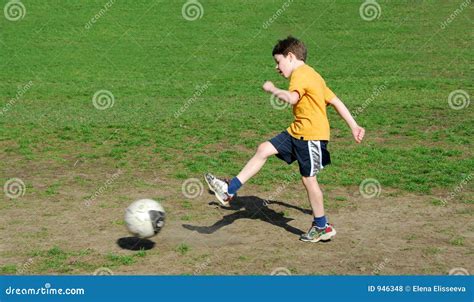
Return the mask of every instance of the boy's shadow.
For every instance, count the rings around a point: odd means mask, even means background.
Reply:
[[[271,209],[268,206],[275,204],[298,210],[306,214],[311,214],[311,210],[304,209],[284,202],[278,201],[264,200],[255,196],[244,196],[242,197],[238,197],[234,199],[229,207],[225,207],[221,206],[221,208],[228,210],[237,211],[233,213],[225,216],[220,220],[209,226],[196,226],[187,224],[183,224],[183,227],[189,230],[196,231],[203,234],[212,234],[223,227],[228,225],[239,219],[258,219],[272,224],[276,226],[281,227],[293,234],[300,235],[304,233],[303,231],[287,224],[294,219],[285,217],[284,214]],[[212,202],[209,204],[217,204],[216,202]]]

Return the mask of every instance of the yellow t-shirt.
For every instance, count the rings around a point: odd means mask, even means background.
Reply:
[[[289,91],[295,91],[299,93],[300,99],[293,107],[294,120],[287,130],[290,135],[298,139],[309,140],[329,140],[330,136],[330,131],[329,122],[327,117],[326,108],[329,101],[336,96],[327,86],[323,78],[312,68],[305,64],[295,69],[292,73],[290,78]]]

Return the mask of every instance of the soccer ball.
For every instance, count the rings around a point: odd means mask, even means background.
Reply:
[[[125,210],[125,220],[128,230],[137,237],[146,238],[154,236],[161,230],[164,225],[165,217],[165,211],[161,204],[151,199],[142,199],[134,202]]]

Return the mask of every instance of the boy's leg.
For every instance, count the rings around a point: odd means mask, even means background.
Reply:
[[[229,194],[235,194],[239,188],[258,172],[262,168],[266,161],[270,156],[275,155],[289,164],[293,162],[295,159],[292,152],[292,138],[287,131],[283,131],[268,141],[260,144],[255,154],[247,163],[237,176],[232,179],[229,184]]]
[[[312,210],[313,214],[313,221],[311,227],[308,232],[300,237],[301,241],[317,242],[321,240],[328,240],[337,233],[336,232],[332,225],[328,224],[324,213],[323,194],[319,186],[316,176],[324,167],[330,163],[330,156],[327,150],[327,141],[312,141],[296,140],[295,138],[294,143],[296,151],[296,155],[302,177],[302,181],[305,187]]]
[[[307,177],[303,176],[302,180],[307,192],[310,203],[313,213],[314,219],[311,227],[306,234],[301,235],[300,240],[310,242],[317,242],[321,240],[328,240],[336,235],[336,231],[332,225],[328,224],[324,213],[323,194],[320,188],[315,176]]]
[[[238,189],[261,169],[266,162],[267,158],[278,153],[277,149],[268,141],[259,145],[255,154],[247,163],[238,175],[229,181],[225,181],[217,178],[208,172],[205,176],[205,179],[208,184],[210,189],[215,193],[217,198],[223,206],[228,206],[230,201],[232,200]]]
[[[245,183],[252,177],[262,168],[266,161],[270,156],[278,154],[277,149],[268,141],[260,144],[255,154],[247,163],[237,176],[238,180],[243,184]]]
[[[308,197],[313,213],[314,218],[323,217],[325,213],[324,214],[323,194],[321,190],[317,181],[316,176],[308,177],[302,176],[302,180],[307,192]]]

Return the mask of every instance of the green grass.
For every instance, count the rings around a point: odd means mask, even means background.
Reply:
[[[57,189],[62,185],[59,183],[55,183],[51,184],[45,191],[45,194],[51,196],[51,195],[55,195],[58,194],[58,193]]]
[[[73,157],[95,162],[110,159],[109,166],[116,167],[154,169],[148,164],[151,157],[158,159],[166,176],[180,180],[199,175],[208,170],[227,175],[237,173],[258,145],[287,127],[292,120],[290,110],[274,110],[260,87],[266,78],[283,88],[288,84],[274,72],[271,51],[276,40],[290,33],[304,40],[309,50],[308,63],[321,72],[330,86],[353,111],[373,95],[374,87],[387,86],[356,118],[367,130],[366,143],[355,145],[343,121],[330,108],[329,115],[332,127],[332,166],[321,174],[320,183],[329,186],[356,186],[367,177],[376,178],[384,188],[389,187],[411,192],[428,193],[433,189],[453,189],[474,167],[472,142],[474,119],[472,106],[461,110],[451,110],[446,102],[449,92],[460,88],[473,95],[473,70],[469,63],[473,41],[468,38],[470,25],[467,12],[459,16],[442,31],[440,25],[460,4],[454,1],[419,2],[408,5],[404,2],[379,1],[383,11],[381,19],[371,22],[362,21],[358,13],[360,1],[319,2],[295,2],[266,30],[262,26],[282,4],[278,1],[201,1],[205,11],[204,18],[194,22],[185,21],[181,15],[181,4],[173,1],[155,2],[140,0],[131,4],[118,2],[88,30],[83,27],[101,7],[99,2],[65,3],[58,7],[53,1],[26,2],[28,13],[20,22],[11,22],[1,17],[0,56],[0,106],[4,107],[27,82],[34,83],[0,118],[0,137],[7,159],[16,158],[20,166]],[[262,186],[285,181],[285,177],[298,168],[286,166],[272,158],[253,182]],[[115,98],[114,106],[106,110],[95,110],[91,100],[95,92],[102,89],[110,90]],[[174,114],[196,93],[196,85],[209,85],[177,119]],[[56,195],[60,184],[49,178],[45,195]],[[322,23],[318,15],[327,15]]]
[[[290,34],[302,39],[308,48],[308,63],[321,73],[327,83],[354,113],[363,106],[356,119],[367,130],[365,143],[358,145],[352,141],[349,129],[332,108],[327,109],[331,125],[331,165],[318,176],[325,192],[326,209],[330,211],[357,206],[351,197],[365,178],[376,178],[382,186],[381,202],[386,197],[413,196],[405,193],[432,194],[426,204],[428,211],[449,209],[455,203],[473,205],[472,180],[464,182],[474,171],[473,143],[474,127],[473,104],[461,110],[452,110],[448,104],[448,95],[459,88],[474,96],[472,57],[472,5],[442,30],[439,25],[459,7],[460,1],[399,1],[377,0],[382,9],[382,17],[369,23],[359,17],[360,1],[294,1],[266,30],[261,26],[281,7],[284,0],[199,0],[205,11],[202,19],[189,23],[181,15],[182,1],[118,1],[88,30],[84,26],[105,4],[100,1],[40,1],[22,0],[27,10],[25,18],[15,23],[0,17],[0,133],[2,172],[0,185],[12,177],[20,177],[26,184],[26,196],[1,204],[2,209],[32,212],[31,207],[51,206],[51,212],[40,216],[64,219],[64,213],[78,206],[104,186],[107,176],[120,170],[124,172],[94,200],[94,216],[106,211],[118,216],[99,222],[114,229],[123,228],[122,211],[132,196],[147,196],[179,207],[167,212],[167,219],[195,222],[213,213],[200,211],[202,204],[183,197],[180,186],[169,186],[210,171],[220,175],[235,175],[252,155],[257,145],[286,129],[292,120],[291,110],[274,110],[261,86],[265,80],[272,80],[279,87],[286,88],[289,82],[275,73],[271,51],[276,41]],[[145,251],[127,254],[70,249],[63,245],[20,255],[33,260],[28,264],[6,260],[0,267],[0,274],[92,273],[99,268],[116,268],[138,264],[154,253]],[[264,168],[249,182],[261,192],[272,192],[281,185],[299,183],[298,165],[289,166],[271,157]],[[104,89],[113,92],[114,106],[105,110],[97,110],[92,103],[93,94]],[[192,260],[199,248],[177,243],[170,252],[181,256],[182,262],[208,263],[204,259]],[[27,240],[47,240],[51,235],[46,228],[17,232]],[[454,248],[467,247],[470,242],[451,231],[444,243]],[[445,247],[424,246],[422,252],[427,258],[448,255]],[[12,217],[7,225],[24,226],[23,215]],[[420,243],[423,236],[414,233],[405,240]],[[240,255],[236,261],[251,263],[254,256]],[[462,208],[452,213],[472,216],[473,210]],[[12,103],[19,90],[29,83],[33,85]],[[443,200],[452,192],[457,193],[446,204]],[[196,93],[203,85],[208,86],[195,98]],[[174,114],[188,104],[179,117]],[[8,226],[0,225],[0,230],[9,230]],[[284,218],[293,212],[283,211]],[[417,250],[411,246],[400,250]]]
[[[192,217],[191,215],[182,215],[180,219],[184,221],[191,221]]]
[[[17,273],[17,266],[14,264],[8,264],[0,266],[0,274],[13,274]]]
[[[0,267],[1,274],[35,274],[54,273],[69,274],[74,273],[93,274],[96,269],[105,267],[108,268],[116,268],[122,266],[127,266],[135,264],[141,259],[147,257],[147,251],[141,250],[133,254],[125,255],[121,255],[110,253],[102,255],[91,249],[85,249],[76,251],[63,249],[56,246],[48,250],[43,250],[33,251],[29,253],[30,257],[28,261],[20,265],[20,267],[16,264],[7,264]]]
[[[127,255],[122,255],[111,254],[107,255],[107,260],[108,260],[114,265],[130,265],[135,263],[136,261],[134,257],[135,256]]]
[[[426,247],[425,249],[424,247],[422,251],[424,255],[429,256],[435,255],[440,253],[441,251],[441,249],[436,247]]]
[[[419,238],[418,237],[418,236],[414,234],[409,234],[411,235],[408,235],[405,239],[409,242],[413,241]]]
[[[56,246],[46,251],[35,251],[31,253],[32,261],[28,273],[63,273],[71,273],[78,270],[89,271],[92,273],[96,267],[89,261],[82,261],[82,259],[87,258],[93,251],[88,249],[77,251],[66,251]]]
[[[188,253],[191,249],[192,248],[188,245],[184,243],[182,243],[178,245],[175,249],[175,251],[179,253],[180,255],[184,255]]]
[[[125,221],[121,219],[119,220],[114,220],[110,222],[114,225],[122,226],[125,225]]]
[[[141,249],[141,250],[137,252],[134,256],[137,257],[144,257],[148,254],[147,253],[146,251]]]
[[[192,207],[192,203],[190,201],[186,200],[184,201],[182,201],[182,207],[185,209],[191,209]]]
[[[433,199],[429,202],[433,205],[436,206],[446,206],[446,203],[439,199]]]
[[[451,245],[458,246],[464,246],[464,239],[466,238],[462,237],[455,237],[457,238],[453,238],[450,242]]]

